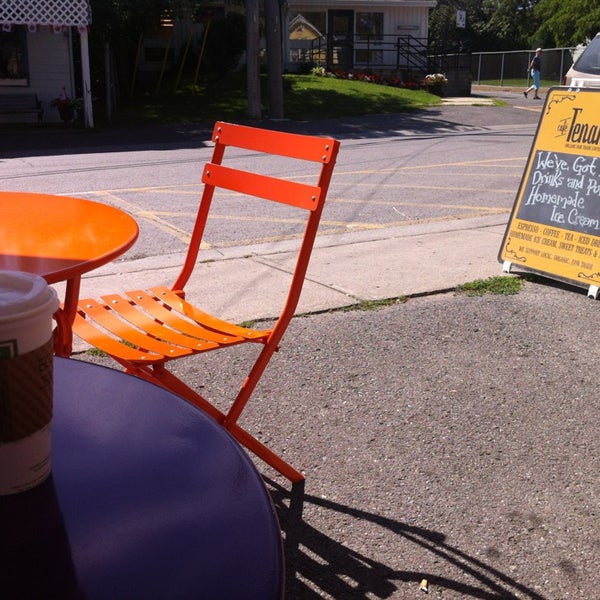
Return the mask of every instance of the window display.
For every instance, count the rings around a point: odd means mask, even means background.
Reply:
[[[25,26],[12,26],[9,31],[4,30],[0,32],[0,86],[13,85],[28,85],[26,41]]]

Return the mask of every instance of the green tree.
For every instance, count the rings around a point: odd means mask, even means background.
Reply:
[[[563,0],[539,0],[535,8],[535,14],[540,23],[535,35],[545,46],[549,47],[553,46],[558,47],[574,46],[594,37],[600,30],[600,5],[597,0],[571,0],[567,3]]]
[[[430,13],[429,32],[429,38],[431,46],[438,52],[452,51],[458,48],[467,47],[472,50],[477,44],[474,24],[481,21],[481,2],[470,0],[440,0],[437,7]],[[466,28],[457,28],[456,23],[457,10],[465,10],[467,14]]]
[[[523,48],[529,45],[530,34],[537,28],[534,12],[535,0],[440,0],[438,6],[432,11],[430,21],[430,40],[434,46],[442,51],[458,48],[465,48],[475,51],[506,50]],[[467,12],[466,28],[462,29],[456,26],[456,10],[463,10]]]
[[[521,49],[529,46],[531,34],[537,27],[535,15],[535,2],[527,0],[483,0],[483,11],[486,19],[481,25],[481,33],[483,38],[490,36],[499,50]]]

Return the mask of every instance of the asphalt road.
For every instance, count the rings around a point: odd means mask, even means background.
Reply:
[[[411,113],[309,123],[281,122],[263,125],[336,136],[342,144],[320,230],[320,235],[386,229],[404,225],[506,214],[510,211],[539,116],[539,106],[506,106],[501,107],[475,106],[466,107],[446,106]],[[201,164],[210,157],[210,127],[188,126],[95,132],[54,129],[45,132],[34,130],[24,134],[0,134],[0,184],[5,190],[46,192],[77,196],[105,202],[130,212],[139,221],[141,232],[138,242],[121,260],[180,253],[187,247],[200,188]],[[262,204],[242,211],[234,198],[222,198],[219,219],[207,238],[214,248],[278,241],[299,235],[301,227],[286,208],[278,212],[271,206],[266,213]],[[273,174],[286,173],[285,160],[273,161]]]
[[[276,505],[283,533],[287,568],[286,591],[288,600],[332,598],[339,600],[408,599],[425,597],[420,584],[426,579],[429,597],[448,600],[471,599],[589,600],[597,597],[600,581],[599,479],[600,459],[596,364],[600,357],[597,341],[598,304],[578,291],[542,282],[526,282],[524,290],[514,296],[469,297],[444,294],[413,298],[407,302],[370,311],[330,312],[295,319],[244,415],[243,425],[307,474],[305,487],[294,488],[258,461]],[[179,362],[175,371],[209,398],[228,398],[251,348],[239,348],[233,357],[217,352]],[[102,359],[82,354],[81,359],[112,364]]]

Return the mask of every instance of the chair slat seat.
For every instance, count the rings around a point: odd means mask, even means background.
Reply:
[[[167,357],[180,358],[192,354],[188,348],[177,347],[153,336],[158,330],[148,332],[119,317],[126,311],[117,312],[117,305],[121,310],[127,302],[123,300],[122,304],[114,303],[110,306],[92,299],[86,299],[78,303],[79,313],[88,318],[88,322],[95,323],[114,337],[136,347],[141,351],[150,352],[161,355],[163,360]],[[162,333],[161,337],[167,337],[168,333]],[[143,322],[143,317],[138,320]],[[134,317],[129,313],[130,318]]]
[[[124,343],[122,339],[116,339],[103,330],[86,315],[80,311],[75,316],[73,327],[79,337],[83,339],[92,346],[100,350],[113,357],[118,357],[124,361],[154,363],[162,363],[164,359],[163,354],[150,353],[141,351],[131,345]]]
[[[180,347],[188,350],[186,354],[177,355],[182,356],[214,349],[220,345],[226,345],[239,340],[225,336],[219,336],[208,330],[201,328],[169,314],[165,309],[164,319],[160,321],[153,317],[144,310],[144,306],[117,294],[112,295],[102,296],[104,303],[124,319],[133,327],[140,330],[150,337],[155,338],[171,346]],[[155,301],[145,302],[149,309],[154,303],[159,314],[161,306]],[[172,347],[168,355],[173,355],[174,351]],[[137,297],[142,296],[138,292]]]
[[[165,287],[154,287],[149,290],[166,305],[175,311],[192,319],[209,331],[215,332],[219,335],[224,335],[232,337],[237,341],[263,341],[271,332],[271,330],[256,330],[242,327],[221,319],[202,311],[197,307],[187,302],[174,292]]]
[[[293,482],[303,481],[303,475],[237,423],[244,409],[281,340],[297,307],[339,148],[339,142],[331,138],[294,134],[217,122],[211,137],[215,145],[212,160],[203,167],[202,181],[204,186],[187,254],[180,273],[172,287],[160,286],[103,295],[100,299],[80,299],[72,330],[80,337],[110,355],[130,373],[161,385],[182,396],[215,419],[248,449]],[[234,191],[245,203],[260,199],[286,205],[303,214],[305,226],[287,296],[273,327],[269,329],[256,329],[244,327],[203,311],[186,299],[185,286],[195,268],[214,197],[215,189]],[[261,347],[249,371],[240,375],[242,383],[228,410],[223,411],[165,368],[170,361],[214,350],[237,346],[244,343],[254,343]],[[315,184],[306,183],[304,174],[296,180],[291,176],[275,177],[258,171],[239,168],[243,158],[235,157],[235,168],[222,164],[229,147],[248,150],[261,155],[269,166],[272,155],[310,163],[314,169]],[[231,281],[232,294],[250,292],[247,288],[237,289]],[[252,154],[252,165],[258,161],[258,156]]]
[[[158,289],[158,296],[142,290],[127,291],[124,295],[113,294],[102,296],[102,303],[90,299],[79,302],[79,312],[88,318],[87,324],[94,322],[118,339],[127,343],[112,347],[110,354],[124,360],[131,360],[131,344],[137,347],[143,354],[134,358],[146,362],[166,359],[170,357],[178,358],[248,341],[262,341],[271,331],[243,328],[215,318],[197,309],[174,294]],[[177,308],[172,309],[163,303],[161,297],[168,297]],[[203,326],[201,320],[205,316],[209,327]],[[180,315],[188,315],[183,319]],[[87,335],[91,335],[89,328]]]

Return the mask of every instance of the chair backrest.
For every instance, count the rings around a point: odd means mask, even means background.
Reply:
[[[221,122],[216,122],[211,139],[215,145],[211,162],[204,166],[202,177],[204,188],[185,262],[182,270],[172,289],[176,291],[183,291],[196,263],[215,190],[219,188],[247,196],[260,198],[292,206],[307,211],[306,225],[288,296],[280,321],[288,322],[296,309],[323,209],[340,144],[336,139],[275,131]],[[249,170],[244,170],[223,164],[230,155],[227,151],[232,148],[236,148],[266,155],[271,155],[315,163],[315,184],[292,180],[287,173],[285,178],[272,176]],[[234,163],[239,164],[239,155]]]

